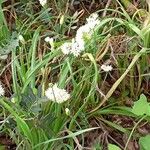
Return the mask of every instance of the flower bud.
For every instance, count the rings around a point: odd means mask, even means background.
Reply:
[[[54,50],[54,39],[49,37],[46,37],[45,40],[46,43],[47,41],[50,45],[52,50]]]
[[[60,24],[61,26],[64,22],[64,15],[62,15],[60,19]]]
[[[67,108],[65,108],[65,112],[67,116],[70,116],[70,110]]]
[[[20,34],[18,38],[19,40],[22,44],[25,44],[25,40],[23,36],[21,35]]]

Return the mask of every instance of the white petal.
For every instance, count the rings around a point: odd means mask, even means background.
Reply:
[[[104,63],[101,67],[101,68],[103,71],[108,72],[112,70],[113,69],[111,65],[104,65]]]
[[[69,54],[71,51],[72,47],[72,43],[71,42],[67,42],[62,45],[60,46],[62,47],[60,47],[63,53],[65,54]]]
[[[61,89],[57,87],[57,84],[54,84],[52,87],[48,88],[45,92],[45,96],[50,100],[54,102],[61,103],[68,100],[70,98],[70,94],[68,94],[68,93],[65,89]]]
[[[47,0],[39,0],[40,4],[43,6],[45,6],[47,2]]]

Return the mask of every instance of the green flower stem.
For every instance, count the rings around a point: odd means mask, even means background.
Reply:
[[[92,87],[87,97],[85,98],[86,100],[83,104],[79,109],[75,115],[73,117],[71,121],[69,126],[69,130],[71,130],[73,126],[73,124],[75,121],[77,117],[85,107],[87,104],[89,100],[89,98],[91,95],[93,91],[95,91],[96,86],[98,79],[98,71],[96,62],[92,55],[93,54],[87,53],[82,56],[84,57],[88,57],[93,64],[95,69],[95,73],[93,86]]]
[[[148,116],[143,116],[135,125],[132,130],[129,136],[125,146],[124,150],[127,150],[128,145],[132,136],[134,131],[140,122]]]

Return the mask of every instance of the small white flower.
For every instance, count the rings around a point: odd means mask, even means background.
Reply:
[[[93,13],[86,19],[88,23],[90,23],[94,21],[97,21],[99,16],[98,15],[97,13]]]
[[[93,31],[95,28],[100,22],[100,20],[98,18],[98,14],[96,13],[91,14],[86,20],[87,20],[87,23],[79,28],[77,32],[76,38],[77,37],[82,36],[83,39],[84,34],[90,35],[94,32]]]
[[[79,38],[79,40],[83,38],[86,33],[87,35],[90,31],[91,30],[88,24],[82,26],[77,30],[76,37],[77,41]]]
[[[53,38],[47,37],[45,38],[45,42],[49,42],[49,43],[53,41]]]
[[[96,13],[91,14],[87,19],[86,18],[88,26],[92,29],[94,29],[96,25],[97,25],[101,22],[100,21],[98,18],[98,14]]]
[[[4,96],[5,92],[4,89],[0,83],[0,96]]]
[[[61,46],[60,48],[63,53],[66,54],[72,54],[77,57],[77,56],[81,55],[80,54],[84,49],[84,41],[81,40],[80,42],[75,41],[75,39],[72,39],[72,42],[67,42],[62,45]]]
[[[63,44],[63,46],[62,44],[60,48],[64,54],[70,54],[70,53],[72,49],[72,43],[71,42],[67,42]]]
[[[106,72],[112,71],[112,69],[113,69],[111,65],[104,65],[104,63],[101,67],[102,70]]]
[[[45,6],[47,2],[47,0],[39,0],[40,4],[43,6]]]
[[[72,39],[72,46],[70,54],[71,52],[75,57],[76,55],[76,57],[80,55],[80,54],[84,49],[84,41],[82,39],[79,41],[74,40],[76,39]]]
[[[85,37],[91,38],[92,33],[93,35],[93,30],[95,29],[96,25],[98,25],[100,21],[99,22],[98,15],[99,14],[93,13],[95,14],[90,15],[88,19],[87,17],[87,23],[79,28],[76,33],[76,34],[75,38],[72,39],[72,43],[70,42],[65,43],[60,47],[63,53],[66,54],[72,54],[77,57],[77,55],[78,57],[83,50],[84,52],[85,46]]]
[[[68,100],[70,98],[70,94],[68,94],[68,93],[65,89],[61,89],[57,87],[57,84],[52,85],[54,86],[48,88],[45,92],[45,96],[49,99],[54,102],[60,103],[64,103],[63,102]]]
[[[69,108],[65,108],[65,112],[68,117],[70,114],[70,112]]]
[[[45,40],[46,43],[47,41],[50,45],[52,50],[54,49],[54,39],[49,37],[46,37]]]

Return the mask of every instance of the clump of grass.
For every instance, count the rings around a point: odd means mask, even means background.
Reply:
[[[12,81],[10,84],[12,92],[11,98],[2,96],[0,100],[1,108],[1,115],[3,118],[3,122],[1,125],[1,132],[7,133],[17,145],[17,149],[76,149],[74,148],[82,149],[86,148],[86,136],[85,132],[92,132],[103,129],[106,125],[124,134],[130,135],[125,147],[126,149],[135,129],[134,126],[130,133],[130,129],[122,127],[122,126],[106,119],[110,115],[120,115],[130,117],[137,119],[137,115],[133,113],[131,107],[125,107],[125,98],[129,97],[135,100],[141,93],[142,83],[145,83],[146,78],[142,76],[148,69],[144,67],[148,65],[148,55],[150,46],[149,41],[149,21],[148,17],[141,23],[136,12],[132,15],[129,15],[120,3],[117,1],[118,10],[108,8],[97,11],[97,14],[104,11],[110,14],[114,12],[115,16],[104,16],[94,27],[83,25],[83,29],[81,37],[74,35],[68,36],[73,29],[75,34],[79,32],[81,28],[77,29],[75,25],[79,20],[81,12],[77,13],[70,17],[67,10],[67,8],[64,14],[58,16],[54,16],[47,4],[36,8],[40,11],[34,15],[34,8],[31,14],[27,13],[25,15],[17,16],[15,25],[17,30],[17,36],[13,39],[18,42],[11,50],[11,71]],[[118,37],[123,34],[123,42],[118,43],[122,46],[125,42],[126,50],[124,47],[119,51],[112,45],[117,41],[113,41],[114,37]],[[4,27],[5,31],[11,35],[11,31],[8,30],[7,23],[1,6],[0,9],[0,25]],[[84,45],[84,50],[79,50],[79,54],[74,56],[73,50],[80,47],[81,40]],[[67,43],[68,52],[64,54],[62,50],[62,44]],[[22,6],[27,10],[31,7],[32,1]],[[48,99],[45,95],[45,91],[49,88],[49,95],[53,100]],[[55,1],[58,12],[61,4]],[[124,146],[114,140],[114,143],[122,148]],[[48,39],[47,43],[43,40],[47,37],[51,37],[53,40]],[[92,126],[91,119],[95,120],[96,125]],[[60,101],[60,97],[64,97],[65,93],[67,98]],[[105,146],[101,143],[98,143],[100,148]],[[108,147],[113,146],[107,142]],[[21,19],[25,18],[22,25]],[[20,6],[22,2],[15,4]],[[134,76],[138,76],[138,82],[136,79]],[[93,25],[93,19],[90,23]],[[67,20],[71,20],[70,24]],[[63,95],[60,96],[62,90]],[[120,94],[116,95],[117,91]],[[149,119],[144,117],[147,121]],[[102,128],[101,123],[104,124]],[[136,126],[140,123],[141,119]]]

